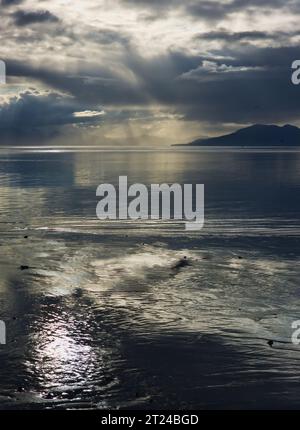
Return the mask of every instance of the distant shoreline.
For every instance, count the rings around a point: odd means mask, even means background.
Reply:
[[[300,147],[300,129],[295,126],[287,124],[283,126],[258,124],[256,124],[251,126],[243,128],[229,134],[216,137],[206,138],[200,138],[189,143],[172,145],[175,146],[215,146],[222,147],[220,146],[232,147],[236,146],[243,147],[266,147],[270,146],[272,147],[283,146]]]
[[[173,144],[170,146],[175,147],[187,147],[192,148],[190,147],[197,148],[217,148],[221,147],[234,148],[238,148],[242,149],[243,148],[247,149],[252,148],[252,149],[261,148],[270,148],[274,147],[279,148],[295,148],[295,147],[300,149],[300,144],[297,143],[293,144],[279,144],[281,143],[275,144],[277,143],[271,144],[245,144],[221,144],[222,143],[216,144],[209,144],[205,143],[201,144],[186,143],[184,144]]]

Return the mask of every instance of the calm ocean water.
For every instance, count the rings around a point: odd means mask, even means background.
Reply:
[[[299,259],[300,255],[300,150],[243,149],[196,150],[168,149],[162,151],[29,148],[25,149],[12,148],[0,150],[0,317],[7,325],[7,345],[0,345],[0,409],[29,408],[180,408],[184,409],[217,408],[300,408],[300,348],[291,343],[291,322],[300,319]],[[105,182],[116,184],[120,175],[127,175],[130,183],[205,183],[205,228],[198,232],[186,232],[182,223],[171,221],[99,221],[95,215],[97,186]],[[192,265],[175,271],[172,267],[185,255]],[[29,266],[29,270],[20,270],[20,265]],[[268,345],[269,339],[274,341],[273,348]]]

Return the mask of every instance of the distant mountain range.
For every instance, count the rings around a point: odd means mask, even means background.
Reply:
[[[256,124],[236,131],[236,132],[230,134],[211,138],[199,139],[184,145],[193,146],[270,146],[280,146],[278,145],[287,146],[300,146],[300,128],[290,125],[279,126],[273,125],[266,125]],[[178,146],[184,146],[182,144]]]

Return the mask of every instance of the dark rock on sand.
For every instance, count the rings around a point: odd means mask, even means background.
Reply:
[[[190,263],[185,255],[184,257],[179,260],[173,267],[173,269],[177,270],[190,265]]]

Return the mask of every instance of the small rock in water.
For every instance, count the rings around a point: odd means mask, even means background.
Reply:
[[[24,392],[25,392],[25,388],[23,387],[18,387],[17,390],[19,393]]]
[[[29,266],[25,265],[21,265],[20,268],[20,270],[24,271],[22,270],[28,270],[29,268]]]
[[[176,263],[173,267],[173,269],[178,269],[182,268],[186,266],[189,266],[190,264],[186,256],[183,257],[183,258],[178,261],[178,263]]]
[[[83,294],[83,290],[80,288],[76,288],[73,293],[73,296],[76,297],[81,297]]]
[[[272,340],[270,340],[267,342],[270,347],[272,347],[274,343],[274,341]]]
[[[29,237],[26,235],[23,237],[26,239]]]

